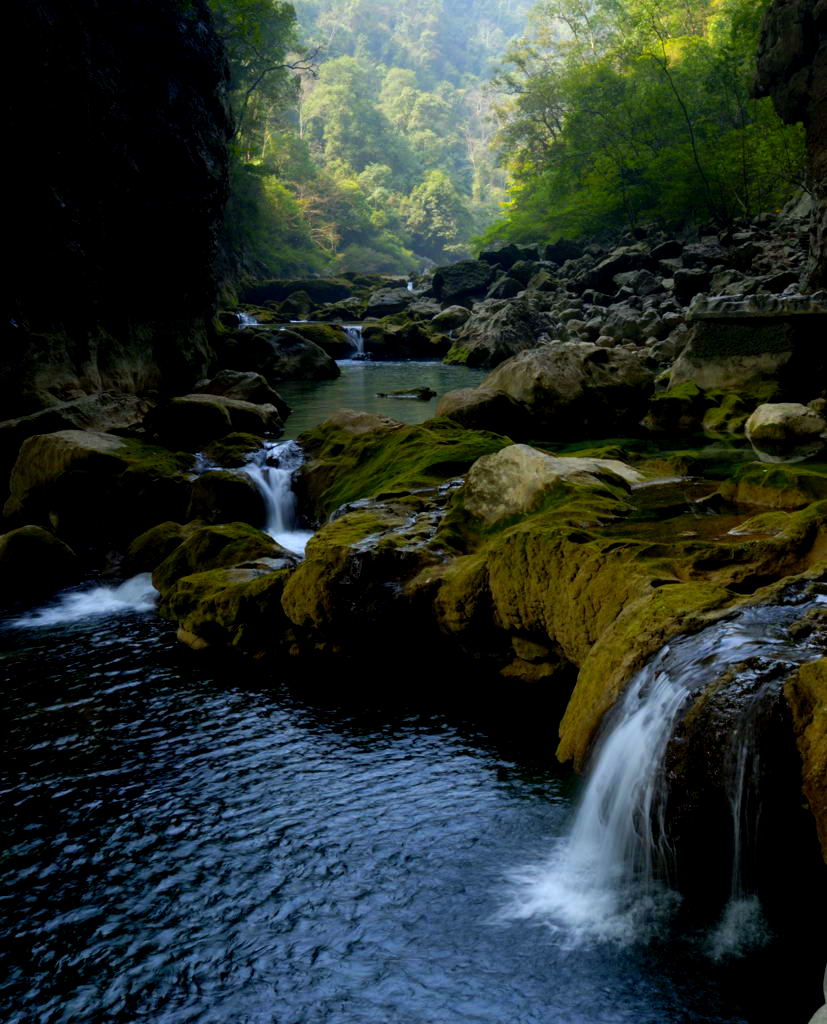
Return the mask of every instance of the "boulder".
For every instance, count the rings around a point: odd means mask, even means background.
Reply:
[[[819,396],[827,379],[827,348],[823,343],[827,328],[827,294],[819,293],[812,296],[784,296],[768,295],[718,297],[695,300],[689,310],[688,319],[691,329],[688,342],[673,366],[670,375],[670,388],[690,380],[705,389],[743,390],[767,381],[777,383],[779,396],[809,400]]]
[[[338,360],[350,358],[354,350],[354,344],[343,327],[337,324],[307,323],[305,324],[292,324],[290,328],[291,333],[297,334],[319,347],[333,359]]]
[[[135,440],[97,432],[68,430],[29,438],[24,444],[11,475],[10,492],[4,514],[13,521],[47,525],[75,548],[101,549],[108,544],[120,544],[153,525],[167,520],[184,521],[190,496],[189,474],[194,462],[192,456],[151,446]]]
[[[498,278],[490,287],[486,293],[486,299],[492,299],[499,300],[512,298],[517,296],[525,287],[524,283],[511,276],[507,275]]]
[[[200,475],[193,481],[189,508],[187,514],[189,520],[197,519],[209,524],[243,522],[260,528],[264,525],[266,517],[265,501],[260,491],[248,475],[241,471],[223,470],[211,470]]]
[[[488,528],[532,514],[545,502],[565,491],[571,484],[608,491],[612,496],[627,490],[631,484],[643,481],[643,475],[619,460],[552,456],[524,444],[515,444],[477,460],[469,471],[458,499],[466,511]]]
[[[462,364],[471,367],[493,367],[519,352],[536,347],[540,335],[548,329],[548,320],[523,298],[510,301],[488,301],[477,307],[457,334],[454,342],[444,361],[451,364]]]
[[[291,411],[289,406],[267,382],[261,374],[250,371],[222,370],[211,379],[199,382],[194,390],[195,394],[211,394],[257,405],[272,405],[276,410],[281,420],[285,420]]]
[[[705,415],[713,402],[702,389],[692,382],[687,382],[654,396],[650,399],[648,411],[643,424],[653,433],[672,434],[694,433],[701,430]]]
[[[540,255],[543,260],[561,265],[567,261],[579,259],[583,254],[583,248],[581,244],[577,242],[560,238],[557,242],[545,245],[541,250]]]
[[[494,268],[489,264],[481,260],[467,260],[437,268],[434,274],[432,287],[435,295],[444,305],[452,305],[471,298],[484,295],[495,274]]]
[[[479,260],[492,266],[507,270],[518,260],[522,258],[521,249],[513,243],[501,243],[480,252],[479,256]]]
[[[767,403],[759,406],[746,421],[745,434],[761,458],[772,460],[802,459],[819,451],[827,440],[827,421],[813,409],[797,403]]]
[[[463,326],[471,315],[470,311],[466,308],[459,305],[447,307],[443,310],[433,317],[432,324],[440,330],[449,331]]]
[[[584,275],[581,282],[583,288],[590,288],[600,292],[613,291],[615,275],[626,272],[648,269],[652,266],[652,259],[646,250],[639,245],[616,248],[612,253]]]
[[[510,437],[524,437],[528,431],[530,421],[523,407],[504,391],[483,387],[456,389],[441,396],[435,415],[448,417],[467,429],[478,430],[485,430]]]
[[[163,443],[183,450],[198,451],[209,443],[230,433],[237,432],[275,437],[282,433],[282,423],[276,408],[271,405],[258,405],[213,394],[193,394],[175,398],[158,406],[146,417],[144,425],[149,434]]]
[[[263,440],[260,436],[246,433],[232,433],[209,444],[204,450],[204,454],[210,462],[223,468],[238,468],[250,461],[250,456],[263,447]]]
[[[152,527],[135,538],[128,547],[124,564],[125,571],[131,575],[152,572],[176,549],[191,532],[198,528],[200,524],[185,524],[168,521]]]
[[[338,302],[350,298],[353,294],[353,284],[342,278],[304,278],[302,279],[272,279],[252,286],[243,292],[242,300],[247,303],[263,305],[267,302],[280,302],[299,292],[305,293],[315,305]]]
[[[621,348],[606,349],[587,342],[553,342],[521,353],[505,362],[490,374],[482,384],[486,388],[503,390],[528,410],[535,436],[542,432],[550,436],[579,438],[617,436],[635,430],[646,412],[648,400],[653,388],[653,375],[637,355]]]
[[[365,316],[381,318],[385,316],[403,312],[413,303],[415,296],[413,292],[404,288],[383,288],[373,292],[369,298]]]
[[[696,295],[709,291],[712,280],[712,274],[706,269],[687,269],[683,268],[675,270],[674,277],[674,295],[683,306],[687,306]]]
[[[784,690],[792,715],[797,744],[802,764],[802,778],[804,794],[811,812],[815,820],[824,860],[827,864],[827,658],[821,658],[801,666],[796,676],[786,683]]]
[[[71,548],[46,530],[34,525],[26,525],[0,536],[0,603],[5,604],[45,597],[54,592],[79,580],[82,572],[80,560]]]
[[[371,358],[378,361],[392,361],[416,358],[434,358],[438,354],[434,349],[434,341],[424,327],[417,323],[407,323],[399,324],[385,322],[374,324],[365,324],[363,328],[364,350]]]
[[[316,380],[335,379],[341,372],[335,361],[320,347],[297,332],[284,328],[276,331],[266,327],[250,327],[222,338],[217,348],[218,363],[222,368],[258,372],[272,385],[286,380]]]

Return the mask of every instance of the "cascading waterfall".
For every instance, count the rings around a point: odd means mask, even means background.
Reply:
[[[266,505],[266,519],[264,531],[289,551],[302,555],[313,532],[297,530],[296,498],[292,488],[293,475],[302,463],[304,457],[300,446],[294,441],[269,443],[258,452],[242,468],[259,489]]]
[[[348,337],[355,347],[356,352],[353,358],[359,360],[365,360],[369,356],[365,353],[364,344],[363,329],[362,325],[342,325]]]
[[[667,883],[674,862],[664,818],[668,793],[661,770],[669,741],[687,702],[730,667],[758,655],[792,666],[819,656],[808,639],[791,640],[786,633],[792,622],[826,599],[821,596],[804,603],[746,608],[696,634],[680,638],[660,651],[631,681],[621,701],[610,715],[591,761],[585,787],[571,830],[546,861],[512,872],[512,901],[503,913],[506,918],[538,918],[560,935],[562,942],[611,941],[623,944],[650,939],[666,921],[680,899]],[[709,949],[714,957],[741,951],[760,937],[760,907],[756,896],[745,891],[740,867],[746,835],[753,829],[758,808],[750,793],[756,757],[747,714],[747,724],[733,736],[732,751],[738,753],[730,781],[734,838],[732,899]],[[755,700],[768,693],[763,686]]]
[[[254,326],[258,326],[260,322],[253,315],[240,311],[236,313],[238,318],[240,327]]]

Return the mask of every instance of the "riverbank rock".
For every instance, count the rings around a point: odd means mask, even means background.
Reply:
[[[460,389],[445,393],[439,400],[436,411],[436,416],[449,418],[467,429],[490,431],[513,438],[525,437],[529,431],[530,420],[524,407],[503,390],[484,387],[473,387]]]
[[[79,580],[83,572],[80,560],[71,548],[47,531],[38,526],[26,525],[0,536],[0,603],[7,604],[44,597]]]
[[[190,451],[201,450],[210,443],[231,433],[240,433],[277,437],[283,432],[282,421],[276,408],[271,405],[259,405],[218,395],[201,393],[177,397],[156,407],[145,419],[144,426],[148,433],[162,444]]]
[[[352,297],[354,293],[353,284],[343,278],[323,278],[282,279],[273,279],[256,284],[243,291],[241,297],[243,302],[255,305],[264,305],[269,302],[281,302],[297,293],[304,293],[316,305],[338,302]]]
[[[745,434],[761,457],[771,460],[802,459],[817,452],[827,441],[827,421],[813,409],[798,403],[772,403],[760,405],[746,421]]]
[[[11,522],[27,522],[50,527],[74,548],[102,550],[108,544],[120,544],[153,525],[168,520],[184,521],[190,498],[189,474],[194,464],[192,456],[155,447],[136,440],[98,432],[68,430],[29,438],[23,445],[10,477],[10,495],[3,512]]]
[[[524,299],[486,302],[477,307],[459,330],[451,348],[444,359],[445,363],[466,365],[470,367],[494,367],[520,352],[537,347],[539,336],[549,328],[549,321],[544,315],[539,313]]]
[[[334,359],[314,342],[291,330],[253,327],[248,327],[223,337],[217,347],[217,357],[221,369],[259,372],[271,386],[283,381],[336,379],[341,373]]]
[[[791,709],[798,748],[801,757],[803,789],[811,812],[815,820],[825,863],[827,863],[827,657],[802,665],[796,676],[785,685],[784,693]]]
[[[222,470],[211,470],[199,475],[192,483],[190,504],[187,513],[187,520],[200,520],[208,524],[244,522],[260,528],[265,524],[266,508],[263,496],[249,476],[242,471]]]
[[[445,307],[460,304],[473,298],[483,296],[495,275],[494,267],[481,260],[466,260],[436,268],[434,273],[432,285],[434,295]]]
[[[584,342],[555,342],[526,351],[504,362],[485,379],[482,387],[501,390],[523,405],[531,419],[535,435],[546,433],[550,436],[583,438],[620,436],[637,427],[646,412],[648,400],[653,390],[654,376],[636,354],[623,349],[606,349]]]
[[[291,324],[289,330],[315,344],[334,360],[341,360],[351,358],[355,350],[355,344],[340,324],[326,323],[307,323],[305,324]]]
[[[200,382],[194,390],[194,394],[210,394],[257,405],[269,405],[274,407],[282,421],[286,420],[291,410],[287,404],[267,382],[261,374],[249,371],[222,370],[211,379]]]

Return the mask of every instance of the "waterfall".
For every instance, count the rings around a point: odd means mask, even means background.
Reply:
[[[264,531],[289,551],[303,555],[306,545],[313,533],[296,529],[296,499],[292,487],[293,475],[303,461],[303,452],[295,441],[268,443],[248,461],[242,468],[258,487],[266,505],[266,519]]]
[[[362,325],[342,325],[349,339],[355,347],[356,351],[353,358],[357,360],[365,360],[369,358],[369,355],[365,353],[364,344],[363,329]]]
[[[818,655],[807,639],[790,640],[788,626],[825,598],[816,598],[807,603],[744,608],[699,633],[680,638],[661,650],[632,680],[607,721],[590,763],[586,783],[571,830],[546,860],[511,873],[512,901],[503,914],[509,918],[539,918],[568,942],[611,941],[623,944],[652,938],[668,920],[680,897],[666,884],[674,861],[664,817],[668,795],[661,768],[672,733],[687,703],[728,668],[757,655],[791,667]],[[759,938],[761,915],[757,897],[744,889],[741,865],[747,835],[753,831],[758,810],[751,789],[757,756],[752,739],[749,713],[731,742],[735,764],[729,781],[734,841],[732,898],[712,942],[712,956],[738,951]],[[762,686],[755,701],[768,691]]]
[[[240,311],[236,314],[238,318],[240,327],[256,326],[259,325],[259,321],[253,316],[244,312]]]
[[[121,614],[128,612],[146,612],[155,610],[158,593],[153,587],[150,573],[144,573],[116,585],[100,585],[81,590],[76,589],[63,593],[47,605],[7,623],[7,627],[44,628],[67,624],[94,616]]]

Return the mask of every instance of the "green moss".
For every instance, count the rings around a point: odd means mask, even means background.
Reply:
[[[153,585],[164,595],[178,579],[193,573],[234,566],[261,558],[278,558],[284,555],[283,549],[271,538],[259,530],[245,523],[233,523],[222,525],[199,527],[153,571]]]
[[[235,432],[215,441],[205,448],[205,453],[210,460],[223,467],[236,468],[243,466],[248,460],[250,455],[262,448],[264,442],[262,438],[253,434]]]
[[[185,538],[189,529],[180,523],[168,521],[151,528],[134,539],[127,550],[127,564],[132,574],[151,572],[175,551]]]
[[[723,499],[743,504],[765,506],[776,508],[801,508],[812,502],[827,499],[827,468],[811,464],[805,468],[798,466],[751,462],[738,468],[730,479],[721,485],[719,492]]]
[[[414,426],[404,426],[392,431],[376,430],[354,435],[329,424],[323,424],[301,437],[300,441],[313,459],[302,475],[303,484],[320,518],[324,518],[340,506],[359,499],[405,493],[421,488],[433,488],[449,478],[464,473],[477,458],[499,450],[512,442],[507,438],[484,431],[464,430],[452,421],[443,418]]]
[[[448,351],[443,358],[444,363],[450,365],[466,365],[470,354],[470,350],[460,343],[455,342]]]
[[[193,454],[181,452],[176,452],[157,446],[149,445],[131,438],[124,438],[122,447],[115,453],[121,458],[135,471],[153,473],[159,476],[171,477],[184,475],[191,472],[196,461]]]

